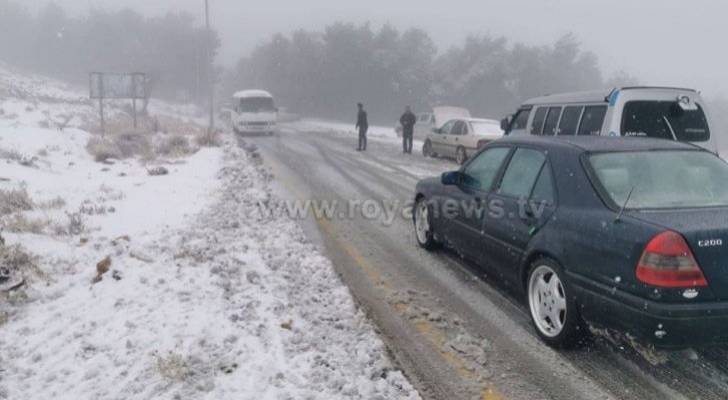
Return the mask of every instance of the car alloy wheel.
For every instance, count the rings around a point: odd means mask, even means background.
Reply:
[[[434,234],[432,228],[430,214],[430,209],[427,201],[423,197],[417,201],[414,210],[414,219],[415,235],[418,243],[423,249],[431,250],[435,248],[437,243],[434,238]]]
[[[557,337],[562,331],[566,322],[567,308],[567,304],[564,289],[561,281],[555,271],[550,267],[546,265],[540,265],[533,271],[529,280],[529,287],[528,291],[531,313],[537,328],[544,335],[550,337]]]
[[[464,148],[460,147],[457,149],[456,156],[456,161],[459,165],[463,165],[467,160],[467,156]]]
[[[582,338],[588,334],[586,326],[581,318],[576,301],[573,295],[569,295],[569,282],[564,280],[561,266],[551,258],[541,258],[532,263],[526,287],[529,309],[533,323],[540,338],[549,345],[558,348],[570,348],[580,343]]]

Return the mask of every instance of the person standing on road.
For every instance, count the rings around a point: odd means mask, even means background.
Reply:
[[[356,129],[358,129],[359,137],[359,146],[356,151],[366,151],[367,143],[368,117],[362,103],[358,103],[358,113],[357,118]]]
[[[400,118],[400,122],[402,126],[403,148],[403,153],[408,154],[412,153],[413,142],[414,126],[416,122],[416,116],[411,110],[410,106],[407,106],[405,112]]]

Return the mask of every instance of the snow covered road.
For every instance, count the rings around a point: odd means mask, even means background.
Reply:
[[[337,269],[360,303],[377,324],[399,363],[425,398],[604,399],[725,398],[728,391],[728,372],[724,366],[728,353],[725,348],[680,352],[650,352],[611,335],[597,336],[586,348],[571,352],[556,352],[543,345],[533,333],[525,307],[497,279],[448,252],[429,254],[417,248],[409,220],[404,215],[390,224],[358,214],[342,213],[330,218],[311,218],[305,223],[326,248]],[[381,136],[370,139],[369,152],[354,152],[355,138],[349,129],[307,121],[302,124],[289,124],[279,136],[247,140],[261,147],[265,163],[273,166],[278,182],[296,198],[348,204],[371,200],[378,204],[410,201],[416,180],[458,168],[452,161],[425,159],[418,154],[403,156],[396,138]]]

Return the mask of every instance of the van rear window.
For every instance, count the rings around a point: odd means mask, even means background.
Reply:
[[[689,142],[703,142],[710,140],[710,133],[706,117],[701,107],[698,104],[696,109],[690,110],[683,109],[676,101],[631,101],[626,103],[624,108],[621,131],[623,136],[643,136]]]

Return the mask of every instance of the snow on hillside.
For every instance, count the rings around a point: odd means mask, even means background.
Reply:
[[[9,83],[23,89],[23,97],[14,97],[10,89],[0,96],[0,123],[0,343],[0,399],[184,399],[381,398],[413,399],[420,398],[404,376],[393,367],[381,342],[328,261],[291,220],[258,212],[257,206],[273,199],[269,174],[254,147],[239,148],[233,138],[223,136],[221,147],[197,147],[195,136],[200,130],[190,108],[158,103],[153,109],[170,117],[168,133],[116,132],[104,139],[83,129],[94,108],[77,101],[58,84],[0,69],[0,76],[11,75]],[[68,112],[76,122],[61,129],[44,123],[45,117]]]

